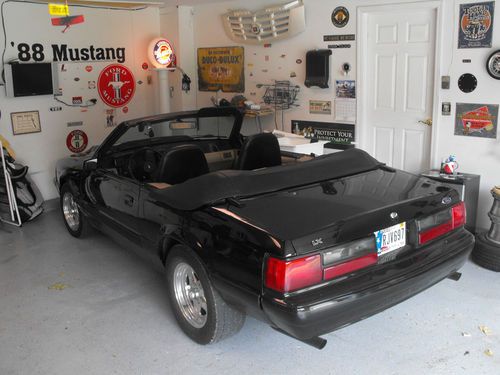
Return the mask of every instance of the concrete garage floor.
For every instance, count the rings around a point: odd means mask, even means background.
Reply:
[[[468,262],[462,270],[463,276],[459,282],[446,280],[421,294],[393,308],[359,323],[325,336],[330,343],[321,352],[278,333],[250,317],[238,335],[215,345],[202,347],[192,342],[180,331],[169,308],[164,290],[162,275],[132,252],[122,248],[98,232],[86,240],[74,240],[66,231],[58,211],[50,211],[20,229],[0,224],[0,374],[215,374],[419,374],[500,374],[500,274],[490,272]],[[492,329],[492,335],[487,336],[478,329],[481,324]],[[62,290],[50,289],[55,284],[68,287]],[[488,348],[494,353],[492,357],[484,353]]]

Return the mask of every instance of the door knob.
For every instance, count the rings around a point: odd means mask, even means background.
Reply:
[[[431,118],[430,118],[423,120],[419,120],[418,123],[421,123],[428,126],[432,126],[433,122]]]

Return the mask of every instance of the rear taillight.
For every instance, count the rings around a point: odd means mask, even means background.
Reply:
[[[270,257],[267,260],[265,275],[265,287],[284,293],[290,292],[318,284],[324,281],[332,279],[361,269],[377,263],[378,258],[376,250],[374,237],[370,237],[362,240],[352,242],[332,249],[322,254],[318,254],[288,261]]]
[[[463,226],[466,220],[466,212],[464,203],[460,201],[460,203],[447,210],[443,211],[420,220],[417,223],[419,231],[419,244],[422,245],[435,239],[453,230]]]
[[[271,257],[268,257],[265,278],[265,285],[269,288],[281,292],[288,292],[304,288],[318,283],[322,281],[322,274],[321,257],[318,253],[317,255],[286,261]]]

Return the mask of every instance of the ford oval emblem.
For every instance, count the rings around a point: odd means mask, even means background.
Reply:
[[[444,197],[442,200],[442,204],[447,205],[451,203],[452,202],[452,198],[448,196]]]
[[[396,212],[391,212],[390,215],[391,219],[395,219],[398,218],[398,213]]]

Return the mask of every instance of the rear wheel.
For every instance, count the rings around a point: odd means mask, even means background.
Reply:
[[[191,249],[177,244],[170,252],[166,264],[166,278],[169,297],[171,305],[178,323],[187,336],[200,344],[210,344],[221,340],[238,332],[244,324],[245,315],[226,304],[213,287],[203,264],[196,254]]]
[[[73,236],[78,238],[83,237],[87,235],[89,230],[89,226],[86,217],[82,213],[76,202],[75,197],[69,185],[67,183],[62,186],[61,191],[60,201],[63,219],[67,229],[69,233]]]

